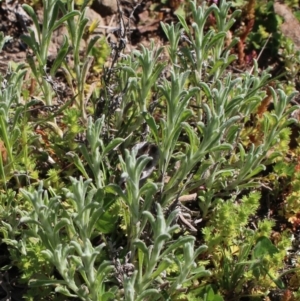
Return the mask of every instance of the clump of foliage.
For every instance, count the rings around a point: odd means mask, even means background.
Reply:
[[[239,74],[232,73],[230,67],[237,57],[230,52],[239,40],[234,38],[227,46],[227,33],[240,11],[236,10],[230,14],[230,4],[225,1],[209,6],[190,1],[191,25],[179,14],[177,24],[160,24],[170,44],[166,48],[142,47],[130,54],[119,56],[125,42],[123,35],[113,53],[113,67],[104,71],[102,88],[99,98],[95,100],[86,90],[87,74],[93,67],[91,56],[98,37],[89,40],[84,55],[80,54],[79,45],[87,26],[84,4],[78,11],[74,9],[73,2],[45,1],[45,17],[43,27],[38,24],[35,13],[27,4],[23,6],[33,20],[38,33],[38,38],[32,32],[22,38],[34,52],[35,58],[28,58],[28,66],[18,65],[3,77],[0,98],[0,159],[1,187],[0,211],[2,240],[10,249],[11,263],[6,269],[17,266],[31,289],[27,292],[27,299],[41,298],[47,295],[55,301],[64,296],[88,301],[113,300],[226,300],[233,297],[239,298],[246,295],[266,296],[272,287],[286,288],[280,272],[287,249],[290,245],[288,231],[275,243],[270,238],[275,222],[267,218],[252,222],[262,201],[261,188],[268,186],[268,178],[262,173],[285,156],[289,139],[289,126],[295,121],[291,116],[297,107],[290,105],[295,94],[286,95],[284,91],[272,87],[268,71],[259,72],[256,62],[252,71]],[[53,30],[64,23],[69,33],[52,66],[47,67],[47,49]],[[67,82],[73,94],[62,101],[61,96],[51,81],[61,67],[65,71]],[[24,75],[28,71],[37,82],[41,104],[26,97]],[[66,57],[70,50],[74,58],[74,66],[67,66]],[[207,21],[212,15],[216,23],[207,30]],[[191,210],[183,203],[186,198],[193,201]],[[267,109],[272,100],[272,110]]]
[[[294,45],[292,40],[281,33],[281,27],[284,21],[282,17],[275,12],[274,5],[275,1],[267,1],[263,0],[245,1],[241,1],[234,1],[233,5],[241,9],[242,13],[232,34],[240,37],[240,41],[237,48],[239,67],[242,68],[252,64],[253,59],[258,59],[262,67],[273,65],[273,75],[280,76],[282,80],[287,82],[285,90],[288,94],[296,88],[298,90],[297,85],[298,79],[297,72],[299,69],[299,52],[294,49]],[[284,5],[296,18],[298,15],[297,7],[299,1],[284,1]]]

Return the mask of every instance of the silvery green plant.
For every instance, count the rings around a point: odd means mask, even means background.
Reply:
[[[88,178],[87,167],[91,170],[93,178],[87,180],[71,178],[71,188],[64,188],[64,194],[57,195],[52,188],[50,192],[53,197],[49,198],[47,191],[43,189],[42,181],[37,190],[33,192],[22,189],[23,196],[32,204],[34,209],[30,215],[22,218],[21,223],[31,224],[32,235],[38,237],[45,248],[43,254],[58,270],[64,281],[57,281],[47,280],[43,281],[35,280],[31,282],[31,286],[46,285],[57,285],[56,291],[71,297],[79,297],[83,300],[106,300],[112,293],[105,289],[104,283],[110,275],[114,273],[114,266],[108,261],[103,260],[98,264],[94,264],[98,257],[108,257],[103,252],[105,242],[94,248],[91,241],[94,236],[97,222],[102,219],[105,213],[116,199],[112,198],[104,200],[107,190],[111,189],[107,184],[108,180],[105,176],[108,162],[106,156],[124,140],[115,138],[106,146],[102,143],[101,134],[105,119],[104,116],[95,121],[89,118],[86,135],[87,139],[87,145],[83,145],[81,149],[87,166],[83,164],[77,154],[70,152],[69,156],[82,174]],[[67,210],[59,201],[64,195],[70,202],[71,210]],[[82,284],[78,279],[77,270],[84,281]],[[63,228],[66,232],[62,233]]]
[[[177,16],[184,30],[183,37],[186,37],[189,46],[182,48],[182,53],[180,56],[184,63],[189,65],[194,71],[193,77],[196,84],[209,78],[216,80],[224,71],[235,58],[235,56],[230,54],[230,49],[238,42],[237,38],[233,39],[229,45],[225,47],[226,34],[235,22],[235,18],[240,12],[239,10],[235,10],[228,19],[231,3],[226,1],[220,1],[218,6],[214,3],[209,6],[204,2],[201,6],[197,6],[196,1],[190,1],[190,5],[193,21],[191,29],[187,24],[185,19],[180,15]],[[216,21],[215,28],[211,28],[206,31],[205,26],[209,17],[212,13]]]
[[[18,227],[19,225],[18,216],[22,216],[22,211],[14,205],[14,201],[16,197],[16,192],[9,190],[4,193],[0,193],[0,210],[1,224],[0,229],[2,236],[3,234],[2,242],[12,246],[16,248],[20,247],[21,243],[16,240],[16,237],[19,233]]]
[[[69,189],[65,189],[65,195],[70,201],[72,206],[72,210],[67,210],[60,201],[61,196],[57,196],[53,191],[50,191],[53,197],[49,197],[47,191],[43,189],[43,183],[41,182],[37,190],[33,192],[22,189],[21,191],[24,196],[32,205],[34,209],[29,216],[23,217],[20,222],[25,223],[30,226],[31,236],[38,238],[44,247],[43,254],[59,272],[63,280],[47,280],[32,279],[31,286],[48,285],[56,285],[55,291],[70,297],[78,297],[84,300],[94,301],[99,300],[105,300],[112,295],[105,287],[104,283],[114,270],[114,266],[109,261],[103,260],[96,262],[98,256],[106,257],[102,255],[105,244],[103,243],[94,247],[91,241],[97,220],[101,218],[106,208],[103,202],[104,191],[91,186],[91,179],[85,181],[81,178],[78,180],[71,178],[72,185]],[[78,278],[79,274],[82,280]]]
[[[52,0],[48,1],[43,1],[43,22],[40,26],[38,18],[32,7],[26,4],[22,5],[24,9],[33,21],[35,30],[28,28],[29,35],[23,35],[22,39],[31,49],[37,61],[35,62],[32,56],[27,58],[31,69],[44,95],[46,105],[52,105],[53,91],[53,79],[59,67],[63,67],[68,82],[73,91],[74,98],[84,120],[86,120],[86,116],[85,107],[87,102],[85,98],[84,87],[89,70],[94,59],[90,55],[93,47],[99,39],[99,36],[95,36],[88,41],[85,50],[85,54],[82,59],[80,48],[83,42],[83,37],[87,28],[87,24],[89,20],[86,16],[86,3],[82,6],[80,12],[74,9],[75,1],[68,1],[65,3],[59,0]],[[47,67],[48,52],[52,36],[55,30],[62,26],[66,26],[68,31],[68,36],[64,35],[63,42],[49,71]],[[65,61],[67,54],[72,54],[74,61],[73,67],[70,67]],[[72,83],[73,79],[72,75],[75,72],[76,90]],[[64,17],[58,18],[61,12]]]
[[[112,139],[106,146],[101,138],[105,124],[105,115],[98,119],[94,122],[91,117],[88,118],[88,122],[87,127],[86,136],[88,147],[84,144],[80,146],[80,149],[88,166],[92,172],[94,179],[93,183],[97,189],[104,188],[108,181],[107,176],[107,171],[109,164],[107,156],[110,152],[117,148],[125,139],[119,138]],[[71,161],[75,164],[82,174],[87,178],[89,177],[86,168],[83,164],[78,155],[74,152],[69,152],[67,155],[69,156]]]
[[[153,89],[155,88],[159,78],[164,69],[164,63],[160,61],[160,57],[163,51],[163,48],[155,49],[152,41],[149,49],[141,45],[141,51],[135,50],[133,51],[132,55],[124,55],[122,60],[118,63],[121,70],[116,77],[117,84],[112,85],[112,89],[122,100],[116,110],[108,112],[113,115],[114,125],[116,132],[122,137],[128,137],[135,131],[140,132],[141,128],[144,124],[144,115],[148,116],[149,112],[149,105],[151,106],[153,95]],[[125,145],[129,145],[132,140],[130,137],[126,140]]]
[[[160,300],[162,296],[160,287],[168,286],[167,293],[169,297],[175,296],[185,283],[194,279],[208,276],[211,274],[202,266],[198,268],[195,262],[199,254],[206,250],[206,246],[203,245],[196,250],[194,248],[194,242],[195,238],[191,236],[183,236],[172,242],[172,233],[180,227],[175,224],[171,226],[178,213],[176,210],[171,213],[166,220],[161,207],[158,203],[156,219],[150,211],[144,211],[143,214],[151,225],[153,236],[152,240],[153,244],[147,246],[141,239],[136,239],[134,244],[137,248],[138,258],[137,268],[130,277],[124,275],[124,284],[125,300]],[[177,264],[179,270],[178,275],[172,279],[167,280],[166,273],[167,268],[173,264]],[[174,254],[174,250],[182,248],[183,256],[183,261],[178,260]]]
[[[197,267],[195,261],[199,254],[206,250],[206,246],[202,246],[195,250],[194,245],[194,237],[190,236],[183,236],[172,242],[172,234],[180,227],[175,223],[180,210],[173,210],[167,217],[159,203],[155,203],[155,193],[159,192],[159,187],[154,183],[149,182],[143,185],[141,183],[142,174],[148,164],[154,158],[148,155],[144,155],[137,157],[138,148],[134,147],[132,151],[125,150],[125,161],[120,157],[123,173],[121,177],[125,184],[125,190],[121,191],[119,187],[115,185],[112,186],[128,207],[128,214],[125,218],[128,222],[127,226],[128,248],[130,256],[130,261],[133,267],[130,275],[124,274],[124,292],[125,300],[159,300],[162,296],[162,290],[158,287],[157,283],[163,287],[165,285],[169,286],[168,295],[176,295],[179,289],[187,282],[195,278],[199,278],[211,275],[204,267]],[[178,266],[179,273],[172,281],[166,280],[166,270],[172,264]],[[184,261],[183,263],[178,260],[174,252],[182,247]],[[151,233],[151,245],[146,245],[143,238],[146,232]],[[155,208],[156,214],[152,213],[153,208]]]
[[[29,46],[33,53],[33,54],[37,61],[35,62],[33,57],[28,57],[27,59],[34,76],[42,91],[45,98],[46,105],[52,105],[53,92],[50,80],[49,75],[54,76],[57,69],[61,64],[68,51],[68,38],[64,36],[63,44],[58,53],[55,61],[50,72],[48,74],[47,65],[48,53],[51,40],[54,31],[58,28],[63,25],[65,21],[72,17],[79,15],[79,12],[74,10],[67,13],[62,17],[58,19],[59,12],[64,4],[60,1],[56,0],[51,0],[49,1],[43,1],[43,23],[40,25],[37,14],[32,7],[26,4],[23,4],[23,8],[32,19],[34,26],[34,30],[28,28],[29,35],[23,35],[22,40]]]
[[[46,250],[42,253],[57,269],[64,280],[45,280],[44,285],[54,284],[58,292],[85,300],[108,300],[114,298],[113,291],[119,300],[157,300],[166,295],[169,300],[193,280],[210,275],[203,266],[197,266],[198,255],[206,250],[206,246],[195,247],[194,239],[191,235],[181,236],[174,241],[174,231],[179,231],[178,220],[180,209],[171,209],[169,205],[178,203],[179,196],[196,190],[202,217],[206,217],[219,198],[237,193],[260,184],[257,176],[276,155],[266,156],[267,152],[278,143],[280,131],[293,121],[288,117],[295,108],[287,109],[293,95],[288,96],[282,91],[271,90],[274,103],[274,111],[266,113],[261,124],[264,135],[260,145],[251,144],[244,146],[240,133],[266,95],[262,88],[268,84],[269,74],[265,72],[259,76],[256,70],[235,76],[225,70],[233,59],[225,45],[226,32],[232,24],[233,18],[228,18],[229,3],[220,0],[220,5],[196,7],[196,1],[191,1],[191,8],[194,22],[190,28],[181,16],[177,25],[162,25],[170,42],[169,51],[171,67],[160,63],[161,49],[143,49],[125,57],[120,63],[117,75],[122,101],[114,116],[116,138],[109,142],[102,140],[107,128],[105,115],[96,120],[88,118],[85,144],[80,147],[83,158],[73,152],[68,154],[86,180],[70,178],[70,186],[59,192],[49,188],[47,193],[41,183],[36,191],[21,190],[24,198],[30,202],[34,209],[29,215],[22,218],[20,222],[28,225],[33,236],[38,238]],[[127,244],[122,245],[124,257],[111,258],[107,255],[108,245],[104,243],[94,247],[91,239],[98,233],[105,242],[108,238],[96,228],[96,224],[114,204],[121,204]],[[153,168],[154,157],[148,154],[138,154],[140,148],[130,145],[134,139],[132,132],[141,128],[147,125],[142,137],[158,149],[157,167],[145,176],[149,163]],[[75,21],[71,15],[67,21],[70,30],[74,30],[72,44],[79,51],[79,38],[86,25],[86,18],[82,15]],[[215,15],[217,25],[205,34],[204,27],[211,12]],[[121,171],[120,182],[111,183],[106,171],[117,172]],[[123,142],[118,159],[111,163],[109,153],[118,151],[118,146]],[[177,266],[177,272],[169,275],[167,270],[172,266]],[[182,38],[188,43],[184,47],[179,43]],[[154,117],[156,110],[162,115],[158,118]],[[85,76],[78,76],[78,80],[85,80]],[[234,163],[228,162],[230,157],[234,157]],[[109,203],[104,198],[110,193]],[[35,280],[36,286],[42,283]],[[75,32],[79,26],[80,32]]]
[[[278,143],[280,132],[293,121],[288,116],[296,107],[287,108],[295,94],[287,95],[282,91],[275,92],[271,89],[274,102],[274,111],[270,114],[265,114],[262,128],[265,140],[258,146],[251,144],[247,151],[241,140],[241,131],[245,128],[245,124],[256,111],[266,94],[262,87],[267,86],[270,76],[267,71],[258,76],[256,64],[254,71],[235,76],[225,70],[236,57],[230,54],[230,48],[238,41],[234,38],[229,45],[225,46],[226,33],[232,25],[237,11],[227,19],[230,3],[221,0],[219,7],[214,4],[208,7],[204,4],[197,8],[196,1],[190,1],[193,22],[190,28],[182,17],[178,16],[180,23],[162,26],[170,44],[168,48],[171,66],[164,69],[158,81],[153,84],[151,91],[157,94],[158,107],[163,113],[159,120],[154,118],[152,104],[144,103],[142,114],[149,129],[148,139],[156,142],[161,153],[157,175],[162,179],[160,186],[162,206],[166,206],[179,195],[203,187],[198,193],[199,205],[204,218],[215,201],[218,197],[238,193],[243,189],[262,185],[256,177],[276,155],[271,158],[266,157],[267,152]],[[141,77],[134,71],[139,67],[146,71],[148,65],[143,60],[135,61],[127,57],[119,77],[129,82],[129,86],[133,83],[142,83]],[[216,26],[205,33],[204,27],[210,14],[214,14]],[[227,162],[233,155],[236,163],[232,165]],[[123,98],[133,95],[129,89]],[[133,54],[137,57],[145,57],[143,50],[139,55]],[[186,42],[182,47],[179,43],[181,39]],[[125,65],[128,61],[130,68]]]
[[[72,49],[74,64],[72,68],[70,68],[69,64],[65,62],[63,64],[64,70],[70,86],[74,89],[72,82],[73,78],[72,74],[75,73],[76,91],[72,92],[76,95],[76,100],[78,108],[80,108],[81,113],[84,120],[87,118],[85,109],[86,109],[87,100],[85,96],[85,90],[84,92],[87,77],[91,66],[93,61],[91,54],[92,49],[100,38],[101,37],[97,35],[86,41],[86,45],[83,56],[82,58],[80,48],[84,39],[84,35],[88,29],[88,25],[89,20],[86,16],[87,8],[88,1],[84,1],[83,5],[81,7],[80,13],[78,17],[74,15],[66,20],[67,29],[68,29],[70,46]],[[62,7],[62,12],[66,15],[70,12],[75,12],[75,1],[67,1],[67,5]],[[57,64],[58,67],[62,64]]]
[[[147,164],[152,159],[147,155],[143,155],[137,158],[137,149],[133,149],[131,153],[127,150],[125,150],[125,162],[121,156],[120,159],[123,172],[121,176],[121,180],[126,186],[126,190],[122,192],[118,186],[114,186],[117,192],[122,198],[128,207],[129,209],[128,213],[129,222],[126,226],[127,230],[127,235],[129,238],[129,249],[133,257],[135,253],[134,241],[139,238],[146,224],[145,217],[143,217],[143,212],[150,209],[153,202],[153,195],[158,189],[156,183],[147,183],[140,188],[140,182],[141,176]],[[141,197],[144,196],[144,202],[141,204]]]
[[[197,267],[195,260],[199,254],[206,250],[206,246],[202,246],[195,250],[193,236],[183,236],[176,241],[172,241],[172,235],[179,227],[176,222],[179,211],[175,210],[166,217],[160,205],[154,199],[155,193],[159,191],[158,186],[154,183],[146,183],[142,184],[141,179],[146,166],[154,158],[147,155],[137,156],[138,148],[133,148],[132,152],[125,150],[125,161],[120,157],[123,173],[121,177],[125,182],[125,187],[123,191],[117,184],[103,185],[100,180],[102,164],[95,164],[94,168],[98,170],[94,179],[81,179],[70,178],[71,187],[63,189],[65,195],[57,195],[53,189],[45,190],[41,181],[36,191],[31,192],[25,189],[20,189],[25,199],[32,203],[33,209],[29,215],[22,217],[20,224],[26,223],[30,228],[27,235],[37,238],[44,247],[43,255],[59,272],[64,280],[44,280],[32,279],[31,286],[48,285],[56,285],[55,291],[70,297],[78,297],[84,300],[108,300],[114,297],[112,290],[121,298],[124,293],[125,300],[143,300],[153,294],[161,297],[162,290],[156,287],[158,282],[163,286],[170,282],[166,278],[166,269],[172,264],[178,266],[178,273],[170,283],[169,295],[175,294],[187,282],[193,279],[208,276],[209,272],[203,267]],[[97,221],[102,219],[105,213],[114,202],[104,201],[106,193],[115,193],[114,203],[120,198],[129,208],[127,213],[129,222],[127,228],[129,263],[133,269],[129,275],[123,269],[121,275],[124,292],[105,285],[105,281],[112,281],[118,272],[116,262],[104,260],[108,257],[104,250],[108,247],[104,242],[98,246],[94,246],[91,241],[95,234]],[[99,140],[99,134],[104,117],[94,122],[90,118],[88,129],[86,155],[97,157],[105,165],[105,158],[96,153],[103,142]],[[148,248],[143,239],[146,230],[150,232],[152,244]],[[182,248],[184,264],[177,259],[175,252]],[[116,146],[115,142],[111,142],[111,146],[104,148],[102,155],[109,149]],[[68,201],[69,206],[60,200],[64,196]],[[156,214],[151,212],[156,207]],[[84,166],[79,164],[79,170]],[[88,162],[92,158],[86,157]],[[89,155],[87,149],[91,151]]]
[[[122,95],[121,107],[115,113],[116,130],[124,137],[130,136],[133,131],[141,127],[141,115],[148,127],[143,134],[147,139],[156,143],[160,151],[158,175],[162,180],[160,186],[162,205],[167,206],[179,193],[183,194],[200,187],[204,187],[199,193],[199,204],[204,217],[217,197],[239,192],[245,188],[255,187],[261,184],[256,177],[260,173],[276,154],[271,158],[266,157],[267,152],[277,143],[281,131],[294,120],[287,118],[296,107],[287,108],[294,95],[285,95],[282,91],[276,92],[271,89],[275,110],[270,114],[265,114],[263,122],[264,141],[260,146],[251,145],[247,151],[241,140],[241,135],[246,123],[256,111],[266,94],[263,88],[267,85],[271,75],[266,71],[259,75],[255,64],[253,71],[236,76],[225,70],[236,57],[230,54],[230,49],[238,42],[234,37],[228,46],[225,35],[234,22],[234,17],[239,13],[238,9],[228,18],[230,3],[221,0],[218,7],[214,4],[208,7],[205,3],[197,7],[196,1],[189,1],[193,20],[192,25],[188,26],[184,18],[178,15],[179,23],[175,25],[161,24],[170,44],[167,48],[170,59],[169,64],[165,66],[159,62],[160,49],[135,51],[132,56],[128,55],[120,62],[121,71],[118,73],[119,85]],[[208,18],[212,13],[217,23],[207,31],[205,27]],[[235,157],[235,164],[231,165],[227,162],[231,157]],[[151,102],[147,101],[152,93],[156,98]],[[156,110],[162,115],[159,119],[154,117]],[[141,74],[135,70],[142,70]],[[180,45],[181,40],[184,44]]]
[[[25,109],[20,100],[23,81],[23,78],[26,72],[23,65],[18,65],[14,71],[10,65],[7,75],[0,74],[0,80],[1,84],[0,91],[0,135],[1,147],[0,164],[1,186],[6,189],[7,181],[13,176],[13,171],[17,173],[17,165],[16,154],[23,156],[23,162],[27,168],[28,158],[28,147],[26,144],[23,149],[18,149],[17,145],[24,139],[26,143],[27,132],[26,134],[26,117],[22,121],[20,118]],[[24,121],[23,128],[20,124]],[[17,183],[18,181],[18,177],[16,177]]]

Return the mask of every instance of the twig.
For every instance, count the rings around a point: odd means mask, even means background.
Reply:
[[[271,35],[272,34],[269,34],[267,39],[262,48],[257,58],[258,61],[263,52],[266,46],[270,39]],[[250,71],[250,73],[251,75],[254,69],[254,66],[253,65]]]

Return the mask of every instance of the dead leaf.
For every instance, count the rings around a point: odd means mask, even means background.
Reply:
[[[267,86],[267,94],[266,96],[262,101],[259,107],[258,106],[257,115],[261,118],[266,111],[267,111],[268,107],[272,100],[272,95],[271,91]]]
[[[7,162],[7,150],[5,146],[3,141],[0,140],[0,150],[2,158],[2,162],[5,163]]]

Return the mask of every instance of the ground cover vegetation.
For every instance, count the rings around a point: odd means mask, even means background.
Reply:
[[[119,6],[118,40],[110,44],[99,37],[89,38],[97,24],[87,26],[88,20],[85,16],[88,1],[80,2],[50,0],[43,1],[44,19],[41,25],[30,3],[22,6],[36,26],[21,38],[29,50],[26,62],[18,64],[11,62],[7,71],[1,75],[0,104],[0,217],[1,249],[4,255],[0,256],[2,297],[8,300],[64,300],[106,301],[111,300],[201,300],[205,301],[252,300],[299,300],[300,265],[296,235],[300,220],[299,196],[300,176],[298,138],[299,111],[296,92],[299,57],[291,41],[279,34],[280,17],[273,12],[269,1],[212,1],[205,3],[200,1],[172,2],[176,22],[160,23],[166,46],[136,47],[129,55],[123,51],[128,41],[127,24]],[[59,26],[66,26],[67,33],[55,59],[49,64],[48,51],[51,35]],[[271,57],[269,69],[257,62],[266,57]],[[274,49],[284,49],[277,61],[271,54]],[[57,81],[58,74],[63,74],[65,87]],[[272,20],[270,27],[262,25],[266,17]],[[1,49],[9,38],[1,34]],[[109,65],[102,65],[108,59]]]

